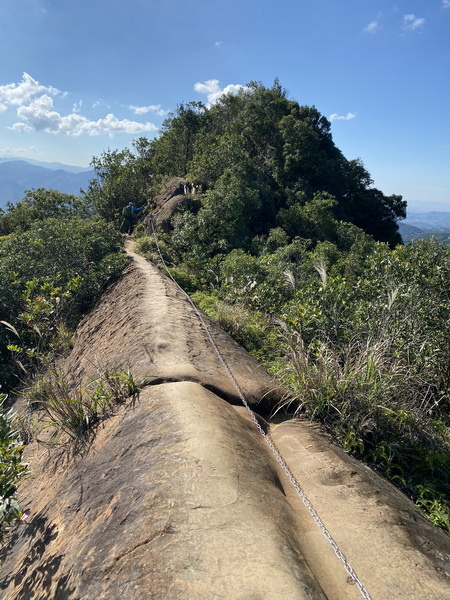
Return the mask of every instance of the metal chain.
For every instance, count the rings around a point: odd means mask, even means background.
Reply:
[[[358,588],[362,596],[366,600],[372,600],[371,596],[362,583],[354,570],[325,525],[290,469],[271,438],[263,429],[249,405],[238,383],[226,361],[222,355],[201,313],[190,297],[175,280],[170,271],[162,255],[154,227],[151,221],[153,235],[155,239],[157,250],[165,269],[168,273],[169,277],[182,292],[192,306],[204,329],[212,345],[219,360],[251,419],[262,436],[291,484],[318,526],[333,549],[336,555],[342,562],[346,571]]]

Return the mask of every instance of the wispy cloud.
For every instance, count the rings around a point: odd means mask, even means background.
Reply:
[[[0,113],[6,111],[8,107],[4,104],[0,103]]]
[[[336,113],[334,113],[327,118],[331,122],[338,120],[343,121],[347,121],[356,118],[356,113],[353,113],[349,112],[345,115],[339,115]]]
[[[82,104],[83,106],[83,102],[84,101],[80,100],[74,104],[72,109],[74,113],[78,113],[81,112]]]
[[[97,99],[92,106],[93,109],[100,107],[105,107],[109,109],[111,107],[102,99]]]
[[[416,15],[412,14],[408,14],[403,17],[402,25],[404,30],[415,31],[423,29],[425,23],[425,19],[416,17]]]
[[[363,31],[367,33],[374,34],[375,34],[379,31],[380,27],[379,21],[375,20],[377,21],[373,21],[366,26]]]
[[[194,90],[199,93],[207,95],[208,106],[214,104],[222,95],[232,93],[230,94],[235,94],[246,87],[239,84],[230,84],[221,89],[219,84],[219,80],[215,79],[211,79],[206,81],[202,83],[198,82],[194,85]]]
[[[442,7],[445,9],[450,8],[450,0],[443,0],[442,3]]]
[[[24,157],[28,158],[33,157],[38,157],[41,153],[36,147],[31,146],[29,147],[4,147],[0,148],[0,157],[4,157],[8,158],[13,157]]]
[[[12,126],[7,128],[18,133],[24,134],[33,131],[33,128],[26,124],[22,122],[17,122],[12,125]]]
[[[214,46],[218,48],[222,46],[223,45],[223,41],[216,41],[214,44]]]
[[[150,113],[153,113],[159,116],[164,116],[168,114],[168,111],[163,110],[160,105],[139,106],[131,105],[126,105],[134,114],[139,115]]]

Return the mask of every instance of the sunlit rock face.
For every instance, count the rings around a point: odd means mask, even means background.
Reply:
[[[245,408],[192,305],[175,285],[148,262],[132,253],[133,264],[78,328],[72,352],[60,365],[72,387],[85,385],[104,368],[118,365],[131,369],[137,381],[146,380],[138,401],[122,404],[79,448],[53,448],[31,443],[24,453],[32,474],[21,486],[19,497],[22,507],[30,512],[29,520],[17,528],[2,549],[0,577],[2,600],[141,600],[145,599],[310,600],[351,600],[364,597],[323,534],[327,528],[373,600],[447,600],[450,580],[450,538],[429,523],[406,497],[379,476],[341,451],[317,429],[299,421],[270,422],[270,411],[283,395],[270,376],[220,329],[206,321],[219,351],[251,406],[266,417],[258,417],[322,520],[322,529],[304,504]]]

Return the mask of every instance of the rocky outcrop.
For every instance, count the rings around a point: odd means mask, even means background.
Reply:
[[[31,463],[31,476],[20,488],[20,502],[30,513],[30,520],[18,528],[2,551],[0,573],[1,600],[164,600],[210,600],[354,600],[363,597],[301,499],[245,409],[239,406],[236,391],[190,303],[175,285],[141,257],[133,255],[133,265],[79,327],[71,356],[62,365],[73,384],[84,384],[104,366],[130,366],[137,379],[150,378],[138,401],[123,405],[101,426],[80,454],[30,444],[25,457]],[[406,497],[366,467],[346,455],[315,428],[295,420],[272,425],[260,419],[306,494],[373,600],[447,600],[450,580],[450,538],[429,523]],[[207,325],[230,369],[254,408],[267,413],[280,396],[270,377],[220,329]]]
[[[170,230],[172,226],[172,216],[185,207],[194,211],[198,206],[198,202],[193,198],[194,190],[192,184],[185,179],[176,177],[168,180],[162,192],[153,199],[155,207],[143,221],[150,234],[152,230],[152,226],[156,229],[166,232]]]

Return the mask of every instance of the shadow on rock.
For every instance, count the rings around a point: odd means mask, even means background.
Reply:
[[[5,590],[12,585],[17,591],[15,600],[30,600],[34,598],[42,598],[50,589],[63,559],[63,555],[48,555],[48,545],[58,537],[57,527],[53,523],[49,523],[47,517],[37,517],[24,528],[16,530],[11,536],[8,542],[1,551],[0,558],[2,563],[15,554],[28,545],[28,549],[23,560],[19,562],[18,568],[10,573],[0,584],[0,589]],[[70,589],[69,584],[70,574],[60,576],[54,598],[60,600],[67,599],[74,592],[74,588]]]

